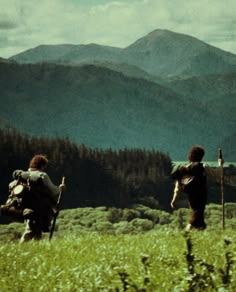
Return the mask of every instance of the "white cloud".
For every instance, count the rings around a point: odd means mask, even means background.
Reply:
[[[0,0],[0,56],[7,57],[26,49],[42,44],[72,43],[76,44],[89,43],[96,43],[120,47],[124,47],[153,30],[158,28],[170,30],[191,35],[223,49],[236,53],[236,24],[235,20],[236,10],[236,2],[233,0],[158,0],[135,0],[131,1],[127,0],[106,1],[93,1],[93,5],[89,6],[87,0],[74,1],[72,0]]]

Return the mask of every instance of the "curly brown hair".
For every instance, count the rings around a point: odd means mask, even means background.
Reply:
[[[47,166],[48,162],[47,156],[42,154],[38,154],[34,156],[31,160],[29,164],[29,168],[42,169],[42,168]]]
[[[203,147],[199,145],[194,145],[196,146],[192,146],[189,152],[188,156],[188,160],[191,162],[200,162],[205,154],[205,151]]]

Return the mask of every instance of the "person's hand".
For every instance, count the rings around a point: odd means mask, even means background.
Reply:
[[[66,185],[65,184],[61,184],[60,183],[59,188],[61,192],[65,191],[66,187]]]
[[[66,189],[65,182],[65,177],[63,176],[61,184],[59,186],[60,192],[66,191],[64,190]]]
[[[224,159],[223,158],[219,158],[218,160],[218,164],[219,166],[223,166],[224,162]]]

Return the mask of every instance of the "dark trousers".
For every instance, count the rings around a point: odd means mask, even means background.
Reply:
[[[202,208],[204,209],[198,209],[196,210],[192,209],[192,212],[189,222],[190,223],[192,227],[199,229],[204,229],[206,228],[206,224],[204,218],[204,210],[206,209]]]

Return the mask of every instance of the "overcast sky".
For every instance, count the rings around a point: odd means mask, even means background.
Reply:
[[[236,0],[113,0],[9,0],[0,0],[0,57],[6,58],[30,48],[35,47],[41,44],[60,44],[64,43],[77,44],[83,44],[94,43],[119,47],[125,47],[152,31],[156,29],[167,29],[176,32],[187,34],[198,38],[208,43],[217,47],[236,54]]]

